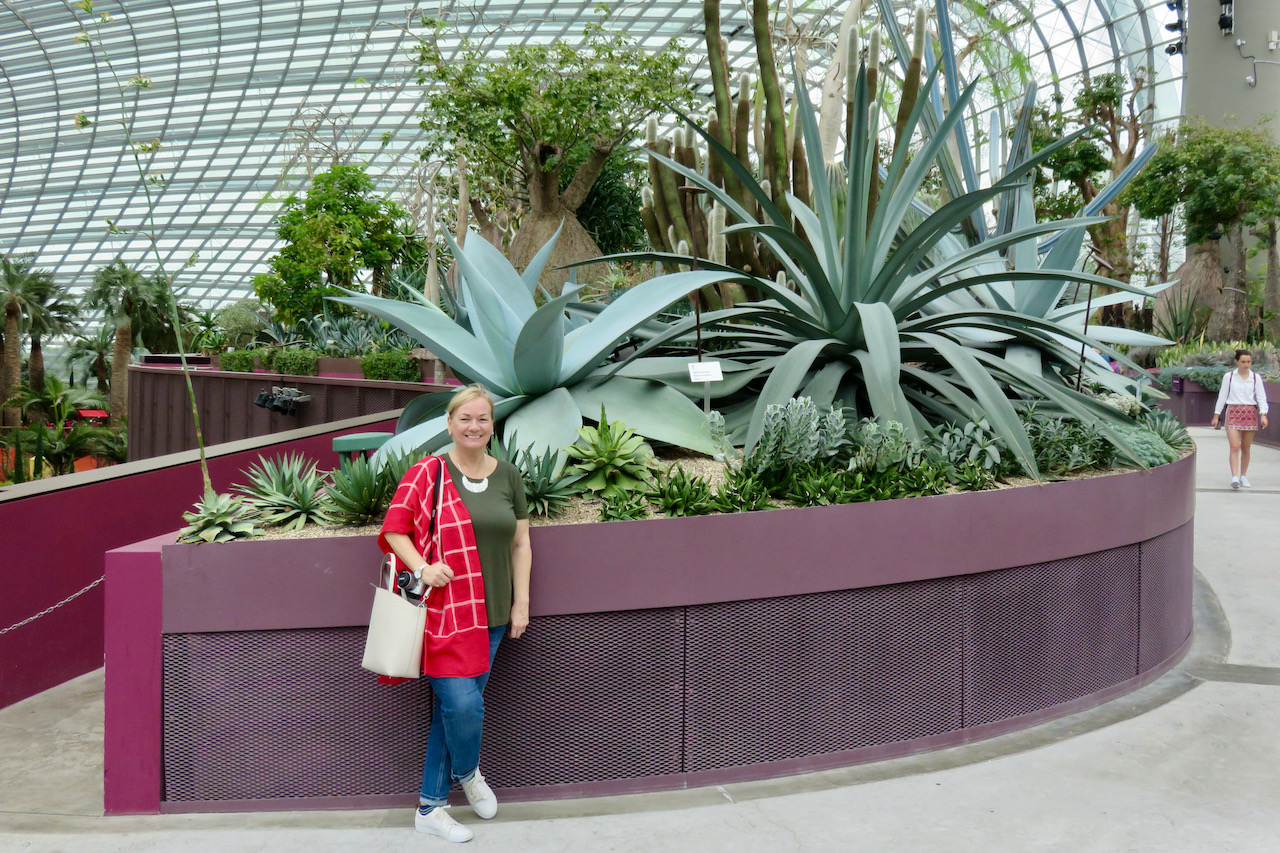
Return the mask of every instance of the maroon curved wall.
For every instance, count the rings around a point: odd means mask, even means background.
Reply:
[[[503,645],[486,700],[485,773],[507,798],[559,797],[666,788],[776,775],[877,759],[982,737],[1091,705],[1152,679],[1179,658],[1190,638],[1194,457],[1155,470],[994,492],[801,510],[534,529],[533,624],[525,638]],[[107,810],[126,811],[380,806],[412,802],[430,710],[426,684],[379,687],[358,666],[377,550],[369,538],[164,547],[157,541],[112,556],[109,582],[121,591],[122,620],[151,624],[150,671],[115,671],[108,652]]]
[[[104,552],[181,527],[183,515],[201,495],[201,479],[195,451],[0,489],[0,629],[30,617],[103,577]],[[97,586],[66,605],[22,627],[0,635],[0,708],[9,705],[103,665],[103,587]],[[350,432],[393,430],[396,413],[386,414],[209,448],[209,470],[215,489],[222,490],[243,479],[240,472],[265,452],[300,452],[327,467],[336,467],[332,437]]]

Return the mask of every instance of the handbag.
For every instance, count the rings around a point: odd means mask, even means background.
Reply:
[[[415,679],[421,676],[426,615],[425,602],[431,591],[429,586],[421,598],[399,588],[396,582],[399,562],[393,553],[384,558],[380,571],[380,582],[376,585],[361,668],[389,677]],[[428,541],[437,539],[437,520],[442,499],[443,473],[441,469],[436,478]],[[436,553],[440,549],[436,541]]]

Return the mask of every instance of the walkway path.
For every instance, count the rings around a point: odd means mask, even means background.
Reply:
[[[786,779],[651,795],[503,806],[498,820],[478,826],[469,851],[652,851],[682,848],[699,851],[1010,851],[1271,852],[1280,849],[1280,748],[1280,450],[1256,448],[1249,491],[1230,491],[1223,433],[1192,429],[1200,448],[1195,562],[1198,568],[1196,645],[1181,665],[1155,683],[1106,706],[1024,732],[953,749],[872,765]],[[411,810],[105,818],[101,816],[102,679],[100,670],[0,712],[0,851],[214,851],[290,853],[447,850],[448,844],[413,833]]]

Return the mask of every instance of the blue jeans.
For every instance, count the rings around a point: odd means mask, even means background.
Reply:
[[[475,678],[428,678],[434,694],[431,725],[426,751],[419,802],[422,806],[446,806],[453,781],[469,779],[478,767],[484,710],[482,695],[489,676],[487,672]],[[507,626],[489,627],[490,667]]]

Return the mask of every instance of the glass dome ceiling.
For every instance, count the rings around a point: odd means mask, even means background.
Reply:
[[[584,25],[599,18],[592,0],[486,0],[413,6],[382,0],[94,0],[91,14],[67,0],[6,0],[0,8],[0,166],[8,175],[0,190],[0,252],[28,254],[79,293],[99,267],[118,257],[146,269],[157,265],[144,232],[153,234],[184,300],[208,309],[252,294],[251,280],[276,248],[272,218],[280,198],[305,185],[308,161],[336,152],[370,163],[382,189],[413,210],[423,141],[416,114],[420,97],[409,55],[413,27],[423,14],[446,18],[475,41],[499,45],[525,40],[578,39]],[[1182,59],[1163,50],[1181,36],[1164,27],[1176,19],[1164,0],[970,0],[951,4],[963,75],[983,81],[984,112],[1018,102],[1027,75],[1039,83],[1041,99],[1054,89],[1070,100],[1083,74],[1145,70],[1152,122],[1177,121],[1181,102]],[[676,0],[641,0],[610,6],[611,22],[646,46],[658,47],[677,37],[688,46],[698,92],[709,97],[700,4]],[[815,66],[825,66],[848,2],[794,2],[786,41],[807,46]],[[723,0],[722,21],[732,67],[749,71],[754,55],[749,29],[749,2]],[[150,88],[129,87],[123,99],[115,76],[78,35],[104,12],[113,19],[101,27],[102,45],[121,82],[143,74]],[[143,182],[119,124],[127,116],[136,142],[160,141],[159,151],[141,154],[146,173],[163,176],[164,184]],[[879,14],[875,0],[862,0],[864,28]],[[903,22],[911,10],[896,0]],[[77,128],[80,114],[94,123]]]

